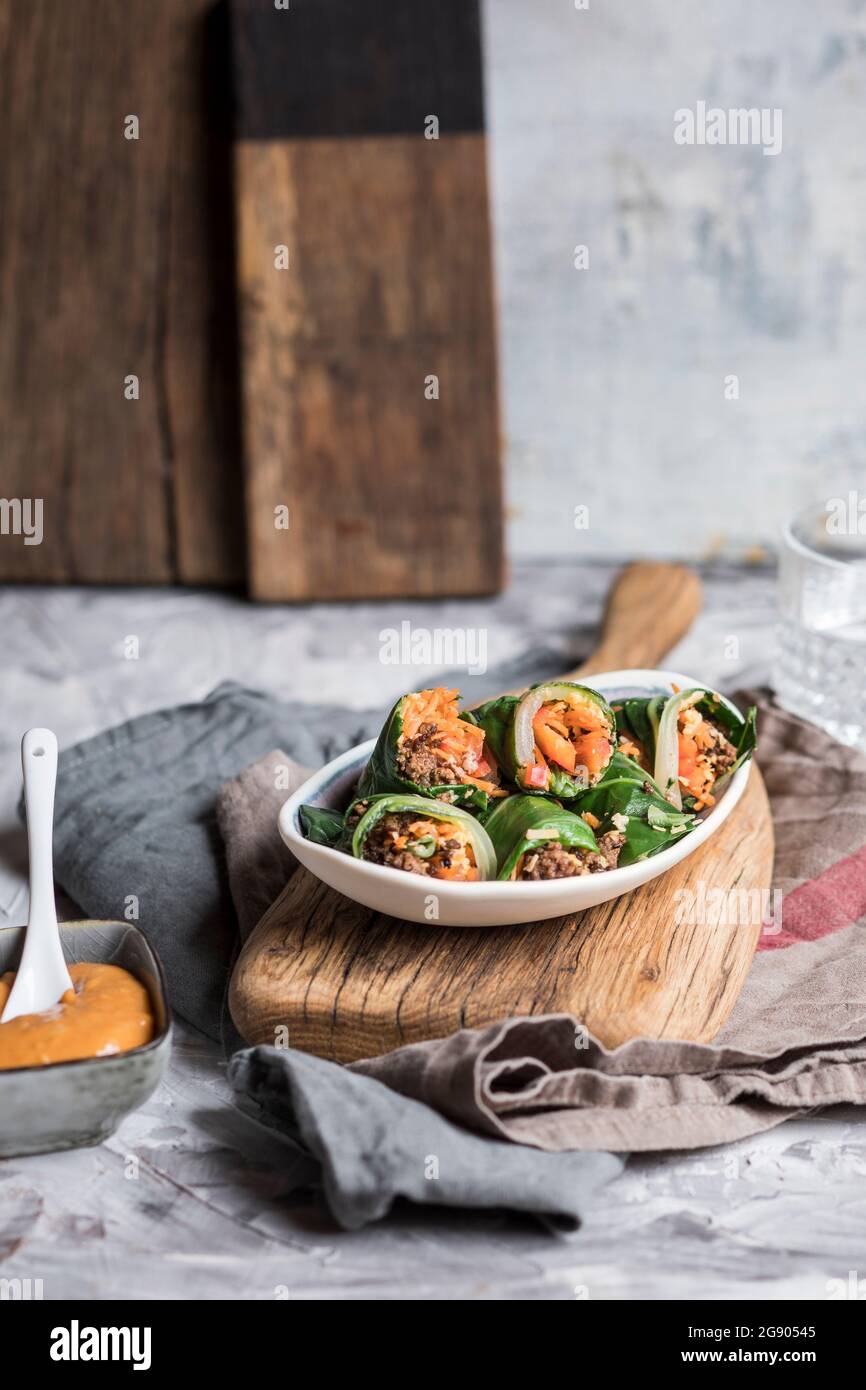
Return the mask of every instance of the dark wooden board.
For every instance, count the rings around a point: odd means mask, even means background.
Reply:
[[[238,262],[250,589],[255,598],[286,599],[487,593],[502,581],[502,527],[492,270],[477,5],[468,0],[410,9],[398,5],[301,0],[281,12],[264,0],[237,0],[232,4],[237,123],[236,164]],[[440,139],[424,139],[424,119],[434,113],[440,120]],[[289,529],[275,527],[275,507],[288,507]],[[289,269],[274,268],[277,246],[288,248]],[[438,376],[439,399],[425,397],[425,381]]]
[[[41,546],[24,546],[21,537],[0,535],[0,578],[48,581],[237,583],[244,571],[236,368],[236,328],[227,69],[227,15],[209,17],[213,0],[0,0],[0,303],[0,417],[3,421],[0,496],[43,499],[45,536]],[[124,399],[124,378],[132,372],[140,377],[140,400]],[[124,139],[124,118],[138,115],[140,139]]]

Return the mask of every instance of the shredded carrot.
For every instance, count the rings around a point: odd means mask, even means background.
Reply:
[[[618,742],[619,751],[624,755],[644,766],[645,756],[642,746],[638,742],[627,735],[621,735]]]
[[[436,730],[435,751],[454,766],[462,782],[477,785],[491,794],[498,794],[495,763],[485,745],[485,734],[481,727],[459,717],[458,699],[460,693],[455,689],[436,688],[408,695],[404,700],[402,714],[402,738],[413,739],[425,724],[433,724]],[[482,767],[487,776],[481,776]]]
[[[607,725],[602,712],[598,707],[586,702],[582,704],[568,708],[561,717],[571,730],[581,730],[585,732],[606,731]]]
[[[703,719],[696,710],[690,708],[682,712],[679,720],[678,743],[678,780],[683,787],[695,800],[698,810],[711,806],[716,802],[710,790],[716,780],[711,766],[703,755],[705,749],[712,746],[712,735]]]
[[[449,751],[461,753],[468,748],[473,749],[480,758],[485,733],[481,727],[459,717],[458,702],[458,691],[440,688],[409,695],[404,702],[402,716],[404,737],[414,738],[425,723],[436,724],[440,744]]]

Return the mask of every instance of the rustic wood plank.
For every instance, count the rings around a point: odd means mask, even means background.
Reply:
[[[269,6],[244,0],[234,6],[239,139],[236,152],[238,271],[243,351],[243,403],[250,588],[256,598],[283,599],[478,594],[497,590],[502,580],[501,489],[490,238],[485,142],[480,130],[480,50],[473,30],[468,58],[461,47],[464,25],[443,26],[441,12],[456,12],[452,3],[435,7],[438,44],[422,65],[418,24],[388,26],[377,8],[367,6],[343,27],[344,0],[325,0],[317,24],[302,4],[298,26]],[[375,71],[374,96],[360,104],[354,126],[336,87],[362,72],[369,90]],[[299,104],[292,85],[307,93],[312,70],[321,96]],[[427,114],[441,117],[440,139],[423,138]],[[459,79],[436,81],[455,51]],[[420,71],[432,79],[416,94],[409,79]],[[274,525],[278,507],[288,508],[288,527]],[[277,247],[286,247],[288,267],[275,265]],[[325,14],[331,47],[320,43]],[[373,69],[363,67],[373,51],[378,57]]]
[[[251,589],[256,598],[324,598],[490,592],[501,582],[501,509],[489,264],[478,264],[487,247],[484,149],[479,137],[468,135],[429,143],[412,138],[240,145],[239,258],[243,324],[247,486]],[[296,270],[274,271],[273,247],[290,243]],[[439,378],[439,399],[425,399],[425,379],[433,373]],[[274,508],[289,507],[289,530],[274,527]]]
[[[4,332],[0,344],[0,408],[5,426],[1,488],[3,496],[44,498],[44,544],[24,547],[20,537],[0,536],[0,578],[92,582],[235,582],[242,577],[243,556],[232,296],[232,222],[229,195],[230,163],[225,108],[225,32],[204,21],[211,0],[92,0],[86,5],[0,0],[0,197],[4,208],[0,253],[0,292],[4,306]],[[124,378],[132,372],[140,377],[140,399],[124,399]],[[140,118],[139,140],[124,139],[124,119],[130,113]]]

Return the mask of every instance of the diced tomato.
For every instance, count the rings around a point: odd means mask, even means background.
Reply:
[[[694,739],[680,732],[678,738],[678,755],[679,759],[678,768],[679,776],[691,780],[696,768],[698,753],[697,745]]]
[[[535,764],[529,766],[525,771],[525,775],[524,779],[527,786],[543,790],[546,789],[549,781],[549,768],[544,764]]]
[[[611,744],[605,735],[597,733],[589,733],[579,738],[574,744],[575,762],[585,766],[590,777],[595,776],[605,768],[610,758]]]
[[[558,764],[570,774],[574,773],[576,758],[574,747],[570,741],[555,730],[546,722],[546,712],[543,706],[536,714],[533,720],[533,731],[540,751],[547,760]]]

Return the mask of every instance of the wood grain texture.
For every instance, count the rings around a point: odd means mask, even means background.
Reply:
[[[771,889],[774,840],[770,810],[760,771],[754,765],[741,803],[704,847],[637,891],[579,914],[510,928],[446,928],[393,921],[343,897],[300,868],[244,945],[232,978],[229,1001],[234,1022],[248,1043],[273,1042],[278,1027],[288,1027],[291,1046],[343,1062],[380,1053],[407,1042],[445,1036],[462,1027],[479,1027],[503,1017],[561,1011],[572,1013],[609,1047],[638,1036],[710,1041],[732,1010],[757,945],[760,922],[750,915],[747,925],[683,920],[681,891],[755,892]],[[618,637],[638,641],[640,660],[653,667],[701,606],[699,580],[675,566],[637,564],[625,568],[610,591],[600,648],[616,667],[632,664]],[[593,656],[575,675],[599,668]]]
[[[501,493],[484,143],[476,134],[425,141],[414,136],[238,145],[237,155],[244,419],[251,593],[265,599],[341,598],[484,593],[498,588],[502,575]],[[291,246],[289,271],[274,270],[274,246]],[[290,529],[275,529],[274,507],[289,506]],[[439,399],[425,399],[425,378],[439,377]]]
[[[209,16],[212,0],[93,0],[72,6],[49,0],[0,0],[0,202],[0,291],[5,325],[0,340],[0,410],[4,423],[0,494],[44,499],[44,543],[25,547],[20,537],[0,536],[0,578],[45,581],[230,583],[244,575],[238,420],[225,24]],[[140,377],[140,399],[124,399],[124,378],[131,373]],[[124,120],[130,113],[140,118],[139,140],[124,139]]]
[[[485,143],[482,134],[465,133],[424,140],[421,127],[412,135],[239,142],[236,151],[239,295],[242,327],[243,405],[250,590],[254,597],[268,599],[400,597],[490,593],[500,587],[503,573],[498,411]],[[289,248],[289,269],[275,269],[277,246]],[[275,508],[288,507],[289,529],[275,527]],[[438,400],[425,397],[426,382],[438,377]]]

